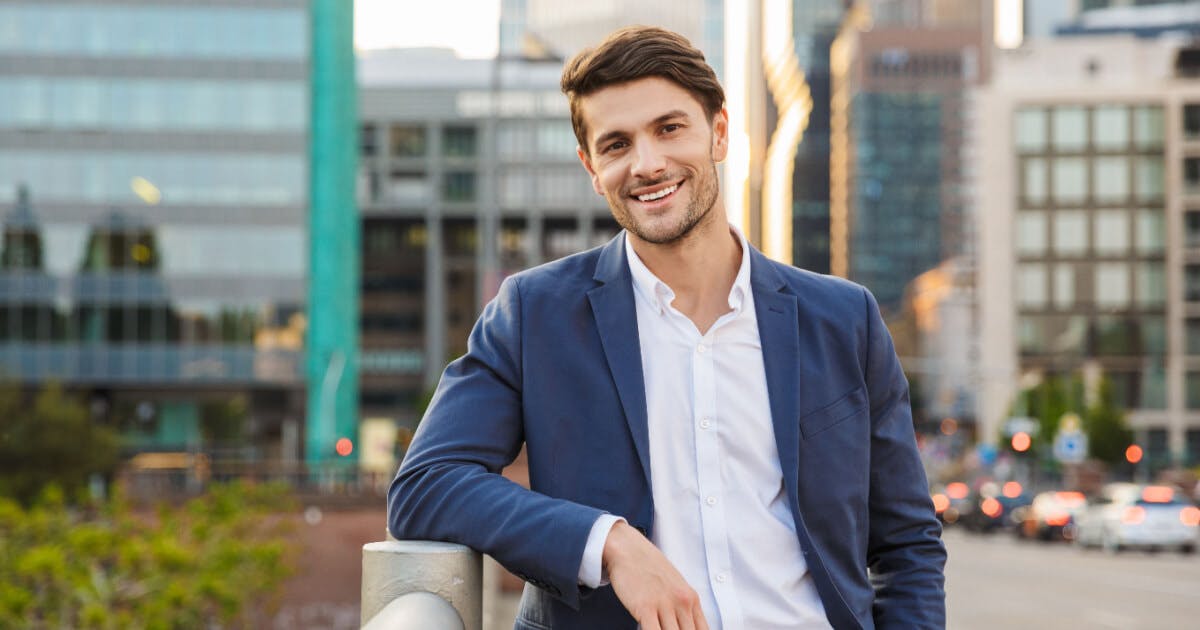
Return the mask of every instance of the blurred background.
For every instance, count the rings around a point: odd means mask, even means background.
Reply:
[[[559,78],[564,60],[626,24],[653,24],[679,31],[702,50],[726,86],[733,142],[722,173],[726,206],[754,243],[775,259],[863,283],[878,297],[910,381],[915,429],[950,551],[950,627],[1184,628],[1200,616],[1200,561],[1196,557],[1200,460],[1200,2],[1189,0],[614,0],[444,0],[431,7],[377,0],[0,0],[0,627],[358,627],[361,544],[384,538],[384,493],[446,362],[463,353],[473,320],[508,274],[604,243],[619,230],[580,166]],[[489,563],[484,597],[488,627],[509,627],[521,582]],[[520,459],[505,474],[526,480]]]

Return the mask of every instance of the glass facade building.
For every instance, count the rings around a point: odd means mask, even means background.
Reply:
[[[392,418],[414,428],[424,400],[448,361],[462,354],[482,304],[492,298],[503,276],[606,242],[619,231],[603,198],[595,194],[577,157],[566,98],[558,91],[561,63],[506,61],[497,68],[492,62],[401,50],[360,56],[361,138],[358,195],[363,218],[362,289],[362,372],[360,404],[364,416]]]
[[[284,423],[303,418],[303,350],[306,321],[308,229],[307,224],[310,57],[308,3],[300,0],[220,0],[199,5],[182,0],[147,2],[0,2],[0,230],[0,370],[32,387],[54,379],[91,398],[91,410],[132,431],[142,444],[156,448],[195,448],[206,438],[206,413],[234,399],[243,401],[245,436],[276,444]]]

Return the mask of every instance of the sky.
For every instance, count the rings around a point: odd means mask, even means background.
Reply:
[[[424,46],[440,46],[454,48],[462,58],[487,58],[493,56],[497,49],[500,0],[355,0],[355,46],[359,49]]]

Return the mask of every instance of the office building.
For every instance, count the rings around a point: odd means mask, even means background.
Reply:
[[[309,74],[309,3],[298,0],[215,1],[156,0],[141,2],[0,2],[0,201],[3,241],[0,263],[0,370],[32,389],[54,379],[84,397],[94,417],[117,424],[131,448],[180,451],[221,443],[252,444],[240,454],[256,459],[298,453],[305,389],[303,365],[307,297]]]
[[[1086,366],[1101,371],[1109,380],[1149,461],[1158,464],[1200,462],[1200,321],[1196,308],[1200,295],[1200,70],[1195,50],[1170,39],[1146,40],[1127,35],[1031,41],[1021,48],[996,53],[992,83],[979,93],[980,182],[979,298],[983,336],[979,409],[983,439],[994,438],[1021,384],[1042,375],[1077,373]]]
[[[481,305],[491,299],[505,275],[606,242],[619,231],[603,198],[595,194],[578,159],[566,101],[558,87],[562,62],[463,60],[440,48],[365,52],[359,59],[362,122],[359,197],[363,215],[362,368],[361,406],[363,415],[393,418],[414,427],[425,399],[448,361],[462,354]]]

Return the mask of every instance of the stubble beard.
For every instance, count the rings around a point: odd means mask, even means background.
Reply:
[[[617,200],[609,199],[610,210],[620,226],[643,241],[658,245],[664,245],[679,242],[688,236],[708,215],[716,203],[718,192],[717,188],[718,176],[715,162],[710,162],[711,171],[708,177],[694,178],[685,182],[697,187],[688,203],[684,214],[676,225],[669,229],[653,231],[636,220],[628,207],[629,201],[625,196]]]

